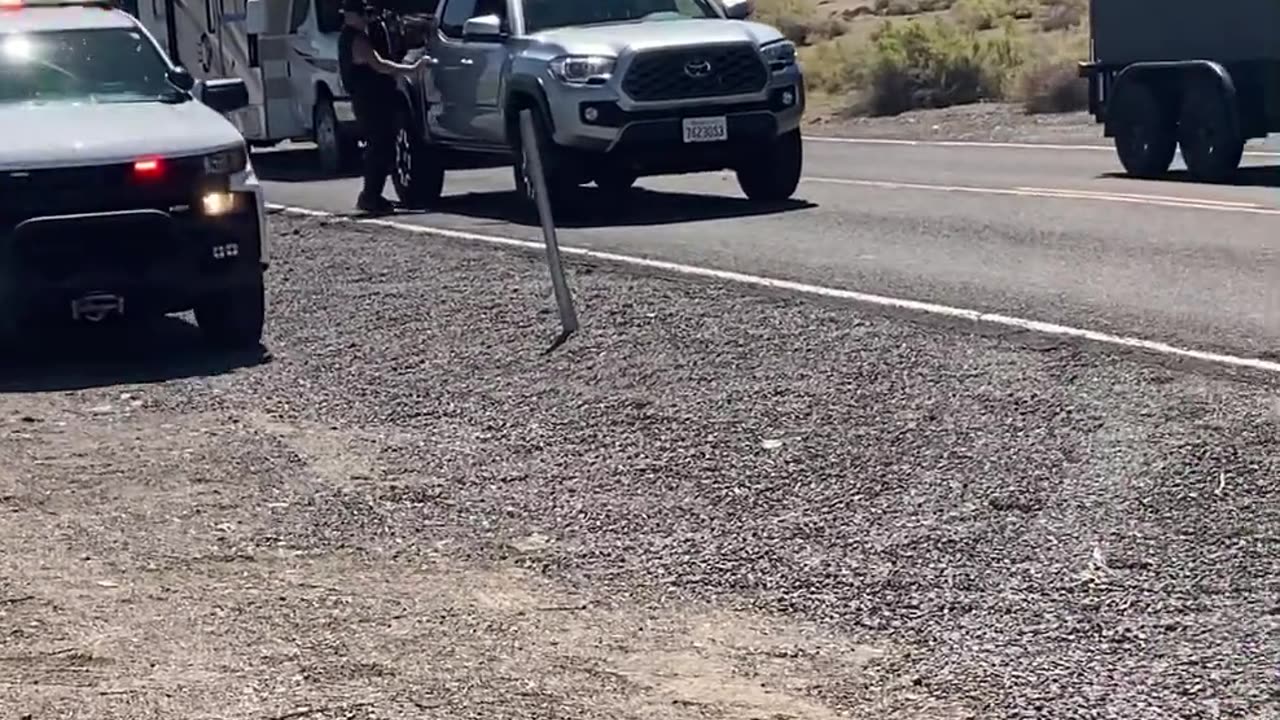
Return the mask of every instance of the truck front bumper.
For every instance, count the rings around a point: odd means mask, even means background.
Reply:
[[[206,297],[258,281],[264,271],[261,223],[254,193],[233,193],[235,209],[214,218],[194,211],[174,212],[143,210],[36,217],[0,231],[0,327],[55,321],[99,321],[111,316],[152,316],[189,310]]]
[[[662,109],[626,110],[620,103],[610,100],[580,102],[576,106],[574,130],[568,132],[570,142],[560,146],[583,163],[606,162],[613,166],[629,167],[641,175],[709,171],[733,166],[753,149],[772,142],[780,135],[799,127],[803,116],[805,99],[803,85],[785,85],[770,89],[766,99],[725,104],[701,104]],[[727,135],[724,140],[713,142],[685,142],[683,124],[685,119],[724,118]]]

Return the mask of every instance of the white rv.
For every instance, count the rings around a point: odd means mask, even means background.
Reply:
[[[130,9],[167,49],[174,63],[185,67],[198,79],[237,77],[246,81],[250,96],[250,106],[230,116],[251,145],[268,146],[287,140],[316,142],[324,171],[335,172],[353,156],[358,142],[354,115],[339,75],[337,43],[341,20],[341,0],[132,0],[123,4]]]

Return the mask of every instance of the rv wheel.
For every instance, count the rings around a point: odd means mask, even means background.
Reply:
[[[317,146],[321,170],[328,175],[335,175],[350,167],[358,149],[355,141],[342,133],[331,99],[321,98],[314,109],[314,138]]]

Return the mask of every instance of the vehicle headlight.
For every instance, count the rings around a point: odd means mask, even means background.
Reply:
[[[760,49],[765,62],[769,65],[771,70],[776,71],[782,70],[795,64],[797,55],[796,47],[792,42],[785,40],[779,40],[766,45]]]
[[[242,146],[206,155],[204,159],[204,169],[206,174],[217,175],[231,175],[242,172],[248,167],[248,153],[246,148]]]
[[[611,77],[616,63],[616,58],[604,56],[563,56],[551,60],[550,68],[553,75],[563,82],[574,84],[603,84]]]

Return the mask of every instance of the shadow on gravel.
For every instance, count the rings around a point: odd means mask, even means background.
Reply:
[[[204,344],[196,326],[176,316],[168,316],[149,323],[96,328],[59,327],[30,338],[17,351],[7,350],[0,360],[0,394],[81,390],[124,384],[146,384],[186,378],[214,376],[268,362],[271,356],[263,346],[251,351],[232,352],[212,350]]]
[[[769,203],[754,202],[738,197],[704,194],[663,192],[636,188],[622,201],[606,198],[605,194],[590,186],[579,189],[580,196],[573,209],[556,216],[557,227],[565,228],[617,227],[635,225],[656,225],[779,214],[818,207],[814,203],[798,200]],[[523,201],[511,192],[480,192],[446,196],[433,206],[432,212],[441,212],[528,226],[538,226],[537,219],[530,216]]]
[[[1186,170],[1173,170],[1156,179],[1161,181],[1180,182],[1191,184],[1199,184],[1233,186],[1240,187],[1271,187],[1280,188],[1280,165],[1266,165],[1241,167],[1232,178],[1214,183],[1192,178]],[[1123,172],[1110,172],[1100,176],[1106,178],[1132,179]]]

